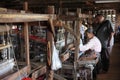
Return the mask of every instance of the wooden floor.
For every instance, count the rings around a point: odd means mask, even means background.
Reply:
[[[113,48],[111,54],[111,56],[110,61],[111,59],[110,63],[110,67],[108,73],[104,74],[98,74],[98,76],[97,80],[120,80],[120,43],[116,43]]]

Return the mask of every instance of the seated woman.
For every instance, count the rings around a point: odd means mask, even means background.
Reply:
[[[101,62],[100,57],[101,47],[101,43],[99,39],[95,36],[93,32],[93,28],[91,27],[87,29],[86,32],[87,36],[89,40],[88,41],[85,45],[81,45],[81,42],[79,46],[81,52],[82,50],[84,52],[88,50],[92,50],[96,53],[96,57],[100,58],[99,59],[99,60],[94,70],[93,69],[93,74],[96,79],[96,73],[100,73],[99,72],[101,68]],[[72,50],[76,49],[74,48],[70,49]],[[84,53],[83,52],[83,54],[84,54]]]
[[[93,28],[91,27],[86,30],[87,36],[89,40],[85,45],[81,45],[81,42],[79,47],[81,52],[82,50],[84,52],[88,50],[92,50],[95,51],[96,55],[99,56],[101,54],[99,54],[101,51],[101,44],[99,39],[95,36],[93,32]],[[70,50],[74,50],[76,48],[73,48]]]

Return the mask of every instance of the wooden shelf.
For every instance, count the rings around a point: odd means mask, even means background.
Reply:
[[[10,44],[6,45],[0,44],[0,50],[7,48],[13,45]]]

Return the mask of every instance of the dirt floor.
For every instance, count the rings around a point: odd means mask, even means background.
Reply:
[[[120,80],[120,42],[118,43],[118,42],[114,44],[116,45],[114,45],[111,53],[110,62],[110,67],[108,72],[104,74],[98,74],[97,79],[98,80]]]

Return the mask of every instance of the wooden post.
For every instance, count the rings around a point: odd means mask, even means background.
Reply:
[[[67,38],[68,34],[68,33],[65,29],[65,49],[67,45],[67,40],[68,36]],[[66,15],[68,15],[68,8],[66,8],[66,12],[65,10]],[[66,24],[68,24],[68,21],[65,21]]]
[[[77,15],[81,14],[81,8],[77,8]]]
[[[26,55],[27,61],[27,65],[30,65],[29,54],[29,36],[28,27],[28,23],[24,23],[24,33],[25,45],[25,52],[27,56]]]
[[[68,34],[66,30],[65,31],[65,35],[64,33],[65,37],[65,49],[67,45],[67,40],[68,36],[67,38]],[[67,20],[66,23],[67,25]]]
[[[54,52],[52,50],[53,50],[53,47],[52,44],[53,44],[53,33],[50,30],[47,31],[47,40],[50,43],[50,48],[49,49],[50,49],[50,56],[49,57],[51,57],[51,58],[49,58],[50,59],[52,58],[52,53]],[[51,65],[49,66],[49,64],[47,63],[47,80],[53,80],[53,74],[54,74],[54,71],[53,70],[51,70]],[[54,14],[54,6],[48,6],[48,14]],[[48,27],[50,27],[49,25]],[[50,60],[51,62],[52,60]],[[47,58],[48,59],[48,57]],[[50,29],[50,28],[49,28]],[[52,30],[52,29],[51,30]],[[48,47],[48,46],[47,47]],[[47,55],[48,56],[48,55]],[[51,63],[50,64],[51,64]]]
[[[80,26],[79,28],[80,24],[80,20],[78,19],[77,22],[76,28],[76,32],[75,32],[77,36],[77,38],[75,42],[75,53],[74,57],[75,55],[74,60],[74,73],[75,71],[74,76],[74,80],[78,80],[77,73],[77,63],[79,50],[80,38]],[[79,18],[79,11],[77,11],[77,14],[78,18]]]
[[[50,14],[54,14],[55,10],[54,11],[54,6],[48,6],[48,10],[47,13]]]
[[[28,10],[28,2],[26,0],[24,3],[24,9],[26,13]]]
[[[28,22],[25,22],[24,25],[24,34],[25,44],[25,48],[26,58],[27,66],[31,67],[30,66],[30,59],[29,55],[30,57],[29,50],[29,33],[28,26]],[[26,0],[24,3],[24,9],[26,13],[28,10],[28,2]],[[28,69],[28,72],[30,72],[30,69]]]

